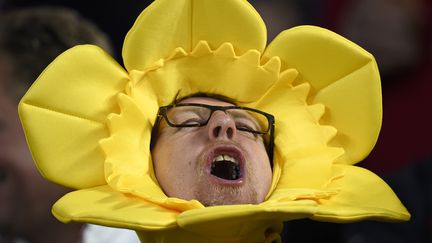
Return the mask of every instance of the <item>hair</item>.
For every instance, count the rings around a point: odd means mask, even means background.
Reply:
[[[91,22],[83,18],[76,12],[70,9],[62,7],[32,7],[15,10],[12,10],[8,12],[0,13],[0,58],[11,66],[11,72],[8,78],[10,79],[6,86],[7,92],[13,100],[19,100],[46,66],[56,58],[59,54],[72,47],[79,44],[95,44],[103,48],[108,52],[112,52],[110,42],[107,36],[101,31]]]
[[[180,102],[185,99],[195,97],[201,97],[217,99],[218,100],[233,104],[233,105],[237,105],[237,102],[233,99],[222,95],[205,93],[199,92],[200,93],[195,93],[191,95],[184,97],[179,97],[179,95],[180,91],[179,91],[175,99],[172,103],[172,104],[176,104]]]

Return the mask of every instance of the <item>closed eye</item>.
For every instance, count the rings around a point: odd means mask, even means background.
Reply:
[[[247,131],[257,131],[257,129],[253,123],[252,122],[236,121],[236,127],[238,130]]]
[[[199,125],[203,124],[203,120],[199,118],[192,118],[188,119],[184,121],[183,121],[179,124],[177,125],[192,126],[201,126]]]

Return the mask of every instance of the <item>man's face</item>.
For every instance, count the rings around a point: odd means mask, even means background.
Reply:
[[[215,111],[210,118],[207,125],[200,127],[180,128],[168,126],[163,118],[159,125],[159,133],[155,144],[152,150],[152,155],[156,176],[163,190],[168,196],[180,198],[187,200],[195,199],[207,206],[230,204],[256,204],[264,201],[271,185],[272,173],[270,162],[261,135],[254,135],[248,132],[237,130],[235,122],[232,116],[222,111]],[[207,97],[192,97],[184,100],[179,103],[190,103],[220,106],[233,106],[233,104]],[[228,174],[232,173],[237,174],[232,177]]]

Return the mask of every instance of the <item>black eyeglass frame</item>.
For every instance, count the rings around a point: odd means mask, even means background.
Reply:
[[[255,109],[247,107],[237,106],[216,106],[204,104],[190,103],[182,103],[180,104],[173,104],[165,106],[160,107],[158,113],[156,121],[154,126],[157,126],[162,118],[164,118],[168,125],[172,127],[201,127],[207,125],[212,116],[215,111],[221,111],[225,112],[232,109],[237,109],[250,111],[258,113],[266,117],[269,125],[266,132],[262,132],[256,131],[243,128],[236,128],[237,130],[244,131],[256,134],[264,135],[269,134],[269,139],[267,151],[271,165],[273,165],[273,160],[274,138],[275,120],[274,116],[268,113]],[[171,123],[168,118],[166,113],[172,108],[176,107],[180,107],[183,106],[189,106],[204,107],[210,110],[210,114],[208,118],[204,123],[188,124],[180,125]]]

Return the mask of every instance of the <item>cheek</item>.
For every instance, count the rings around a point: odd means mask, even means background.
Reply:
[[[270,187],[271,182],[272,178],[272,169],[268,158],[267,153],[263,153],[265,154],[262,154],[258,157],[259,159],[257,167],[256,174],[260,181],[262,182],[264,188],[265,187]]]
[[[164,170],[178,166],[184,166],[188,158],[193,153],[195,149],[193,144],[191,144],[192,139],[187,136],[181,136],[181,134],[175,133],[166,133],[159,137],[152,152],[152,158],[156,168],[164,168]]]
[[[152,151],[151,151],[153,163],[156,176],[159,182],[162,186],[166,183],[164,182],[169,179],[170,175],[170,169],[176,164],[172,162],[171,161],[171,157],[175,152],[173,151],[174,149],[167,140],[161,137],[162,138],[159,138],[154,147]]]
[[[263,194],[267,193],[270,187],[272,179],[272,171],[268,155],[265,147],[261,141],[254,141],[246,146],[248,155],[253,163],[253,168],[252,168],[255,180],[254,184],[256,184],[256,188]]]
[[[160,136],[155,145],[152,151],[152,157],[154,165],[156,177],[162,188],[168,196],[179,196],[178,194],[192,186],[196,176],[196,162],[199,155],[200,147],[197,143],[199,142],[196,137],[192,136],[194,134],[174,133],[165,133]]]

